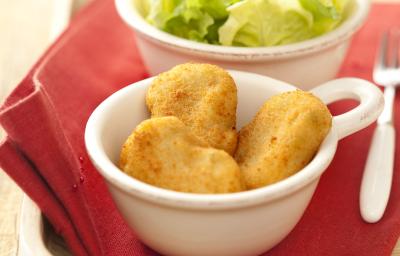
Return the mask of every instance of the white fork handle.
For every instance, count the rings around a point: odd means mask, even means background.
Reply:
[[[386,124],[379,124],[374,132],[362,180],[360,194],[360,206],[361,214],[364,220],[370,223],[374,223],[380,220],[384,213],[389,197],[391,188],[393,171],[395,146],[395,131],[393,125],[388,123]]]

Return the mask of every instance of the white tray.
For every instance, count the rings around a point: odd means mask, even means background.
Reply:
[[[19,234],[18,255],[21,256],[70,256],[72,255],[68,250],[65,243],[62,238],[55,233],[52,227],[42,215],[40,210],[37,206],[28,196],[24,195],[21,210],[19,230]]]

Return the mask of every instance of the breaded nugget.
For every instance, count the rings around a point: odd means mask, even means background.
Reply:
[[[318,98],[307,92],[297,90],[276,95],[267,100],[250,123],[240,130],[238,146],[235,158],[241,169],[247,188],[252,189],[271,184],[290,176],[303,168],[311,161],[331,127],[332,117],[325,104]]]
[[[236,149],[237,141],[236,123],[237,91],[235,83],[229,74],[221,68],[214,65],[204,64],[187,63],[175,67],[169,71],[161,74],[154,80],[147,93],[146,98],[146,103],[150,112],[152,117],[173,116],[177,117],[192,129],[195,135],[207,142],[211,146],[218,149],[222,149],[232,155]]]
[[[135,130],[128,138],[122,148],[120,160],[120,168],[129,175],[149,184],[159,187],[183,192],[200,193],[226,193],[242,191],[245,188],[238,165],[230,155],[224,151],[209,147],[206,143],[193,134],[189,128],[175,116],[155,118],[146,120],[139,124]]]

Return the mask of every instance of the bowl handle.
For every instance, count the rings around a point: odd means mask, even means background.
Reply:
[[[368,126],[377,119],[383,108],[384,104],[383,95],[377,86],[365,80],[354,78],[342,78],[327,82],[311,90],[311,92],[317,96],[326,104],[328,104],[338,100],[349,99],[354,99],[359,101],[360,103],[357,107],[343,114],[333,117],[333,123],[337,130],[338,135],[338,139],[341,139]]]

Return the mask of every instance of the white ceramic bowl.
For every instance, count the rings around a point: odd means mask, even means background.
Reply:
[[[205,256],[210,255],[258,255],[276,245],[290,232],[301,217],[311,199],[320,177],[331,161],[335,153],[338,140],[367,126],[375,120],[383,108],[383,96],[378,88],[366,81],[351,78],[334,80],[316,88],[312,91],[327,103],[346,98],[351,98],[361,101],[360,105],[351,111],[333,118],[333,126],[313,160],[302,170],[287,179],[266,187],[244,192],[219,195],[207,195],[184,193],[166,190],[152,186],[130,177],[118,169],[117,165],[121,147],[126,138],[139,123],[149,117],[145,102],[145,94],[153,78],[149,78],[126,87],[115,93],[99,105],[89,118],[85,133],[85,142],[91,160],[105,179],[118,208],[131,227],[144,243],[165,255]],[[237,85],[238,93],[237,127],[240,128],[251,120],[264,101],[274,94],[295,89],[293,86],[261,75],[235,71],[230,71]]]
[[[135,31],[137,44],[145,64],[150,74],[155,75],[167,70],[178,64],[190,61],[212,63],[228,69],[242,70],[266,75],[293,84],[302,89],[307,90],[312,88],[335,77],[346,54],[350,39],[364,22],[369,11],[370,1],[366,0],[353,0],[348,12],[348,17],[338,28],[320,37],[293,44],[275,47],[233,47],[210,45],[186,40],[164,32],[148,24],[136,9],[133,0],[115,0],[117,10],[124,21]]]

